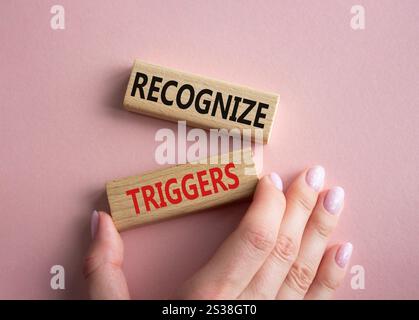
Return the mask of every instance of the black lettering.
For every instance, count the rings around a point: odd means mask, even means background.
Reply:
[[[264,113],[262,113],[262,109],[268,109],[270,105],[263,103],[260,102],[258,106],[257,111],[255,116],[254,125],[255,127],[264,128],[264,124],[259,122],[259,121],[260,118],[264,119],[266,118],[266,114]]]
[[[235,96],[237,97],[234,98],[235,102],[232,114],[231,115],[229,118],[230,121],[235,121],[237,120],[236,115],[239,103],[240,103],[242,99],[243,98]]]
[[[186,109],[190,107],[194,99],[195,93],[194,94],[194,89],[191,85],[187,84],[185,84],[180,87],[176,97],[176,102],[180,109]],[[190,93],[188,101],[186,103],[182,103],[182,95],[185,90],[189,90]]]
[[[193,86],[189,84],[183,84],[178,90],[176,94],[176,105],[181,109],[188,109],[193,103],[197,113],[204,114],[209,114],[212,104],[211,116],[215,117],[219,109],[221,118],[251,126],[252,121],[247,118],[258,103],[253,123],[253,126],[263,129],[265,124],[261,121],[267,117],[266,111],[269,107],[269,104],[264,103],[236,96],[228,95],[226,98],[221,92],[217,92],[213,97],[214,91],[208,88],[204,88],[195,95],[195,90]],[[170,80],[164,83],[163,77],[153,76],[150,82],[148,92],[144,91],[149,79],[146,73],[136,72],[131,91],[131,96],[135,97],[138,89],[140,99],[146,99],[146,93],[147,93],[147,100],[155,102],[159,102],[159,96],[154,93],[160,93],[161,102],[165,105],[170,106],[174,104],[174,99],[170,100],[167,95],[167,91],[172,87],[178,88],[178,81]],[[244,105],[244,110],[239,112],[240,102]],[[185,91],[189,91],[189,95],[185,95]],[[232,101],[234,97],[234,104],[232,107]],[[160,87],[163,82],[164,86]]]
[[[155,102],[159,101],[157,97],[153,97],[153,93],[155,92],[159,92],[160,91],[160,87],[156,87],[156,83],[160,83],[164,80],[162,78],[155,76],[153,76],[151,81],[150,83],[150,87],[148,93],[147,100]]]
[[[163,103],[163,104],[168,105],[168,106],[173,105],[173,101],[168,100],[166,96],[166,92],[169,87],[172,86],[177,87],[178,83],[177,81],[171,80],[170,79],[163,87],[161,93],[161,99]]]
[[[256,104],[256,101],[247,99],[243,99],[243,103],[244,103],[249,105],[239,117],[237,120],[237,122],[242,123],[247,125],[251,125],[251,121],[246,119],[245,118],[247,114],[251,111]]]
[[[135,78],[133,86],[131,92],[131,96],[134,97],[135,97],[136,90],[138,89],[140,93],[140,97],[143,99],[145,99],[144,90],[145,89],[143,89],[146,84],[148,80],[148,79],[147,75],[139,72],[137,72]],[[140,83],[140,78],[144,79],[142,83]]]
[[[218,92],[217,93],[215,99],[214,104],[211,115],[214,116],[215,116],[217,110],[217,106],[220,105],[220,109],[221,113],[223,119],[227,119],[228,114],[230,107],[232,96],[230,95],[228,96],[226,104],[224,104],[222,93]]]
[[[195,107],[197,112],[201,114],[207,114],[209,110],[211,104],[211,100],[204,100],[202,101],[204,108],[200,105],[200,101],[201,97],[205,94],[209,94],[211,98],[213,91],[209,89],[203,89],[197,94],[195,102]]]

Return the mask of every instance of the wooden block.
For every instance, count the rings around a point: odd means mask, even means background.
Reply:
[[[255,141],[256,130],[262,130],[263,143],[267,143],[271,133],[279,99],[279,95],[259,91],[245,87],[182,72],[159,66],[153,65],[136,60],[133,67],[123,103],[125,109],[150,116],[171,121],[185,120],[188,125],[206,129],[214,128],[219,129],[224,128],[229,129],[238,128],[243,136],[249,136]]]
[[[108,199],[111,210],[111,214],[117,229],[121,231],[147,223],[175,217],[224,204],[252,196],[258,180],[250,148],[231,152],[225,155],[208,157],[206,163],[185,164],[126,178],[108,182],[106,186]]]

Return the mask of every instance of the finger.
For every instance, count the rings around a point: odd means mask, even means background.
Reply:
[[[302,235],[308,219],[317,201],[318,193],[323,186],[325,173],[323,168],[318,165],[301,173],[290,186],[286,193],[286,207],[285,214],[278,235],[276,244],[271,253],[253,279],[240,298],[247,299],[274,299],[288,272],[297,256]]]
[[[343,208],[344,196],[344,190],[340,187],[333,187],[327,192],[323,192],[320,196],[315,208],[308,222],[304,232],[298,256],[296,260],[293,264],[286,278],[277,295],[277,299],[303,299],[316,274],[319,265],[327,245],[328,239],[338,223],[338,218]]]
[[[274,246],[285,207],[285,198],[282,192],[282,182],[277,174],[273,174],[262,178],[258,183],[252,203],[237,229],[227,238],[207,264],[190,280],[186,282],[179,295],[183,298],[228,299],[236,299],[247,285],[270,253]]]
[[[91,299],[129,299],[129,293],[125,277],[121,268],[123,261],[123,242],[110,216],[104,212],[100,212],[94,211],[91,220],[91,228],[93,241],[85,259],[84,270],[84,274],[88,284],[89,295]]]
[[[336,245],[327,250],[319,267],[318,272],[304,299],[313,299],[320,300],[331,299],[334,293],[343,280],[347,270],[348,263],[352,254],[353,246],[350,242],[340,245]]]

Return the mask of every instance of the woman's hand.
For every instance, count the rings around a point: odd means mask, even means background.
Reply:
[[[326,191],[321,191],[324,183],[324,168],[316,166],[300,174],[284,194],[282,190],[282,182],[278,175],[274,173],[264,177],[259,181],[253,200],[246,214],[235,231],[228,237],[205,266],[204,266],[183,285],[175,298],[189,299],[329,299],[343,280],[353,246],[349,243],[327,247],[328,239],[335,227],[343,207],[344,191],[338,186]],[[85,262],[85,274],[88,284],[90,297],[94,299],[129,299],[128,287],[121,267],[123,260],[123,243],[109,215],[95,211],[92,216],[92,233],[93,241]]]

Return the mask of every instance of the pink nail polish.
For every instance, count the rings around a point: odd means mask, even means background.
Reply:
[[[277,174],[273,172],[273,173],[270,174],[270,178],[272,182],[273,182],[277,189],[279,189],[281,192],[283,189],[283,184],[281,179],[278,174]]]
[[[323,167],[319,166],[315,166],[308,170],[307,174],[306,175],[306,181],[308,185],[316,191],[320,191],[322,188],[324,183],[325,171]]]
[[[91,230],[91,238],[94,239],[96,234],[97,229],[99,220],[99,215],[97,211],[95,210],[94,210],[91,216],[91,226],[90,224]]]
[[[324,199],[323,204],[324,208],[330,213],[334,215],[339,213],[342,207],[344,199],[344,189],[340,187],[332,187],[327,193]]]
[[[353,250],[353,246],[350,242],[344,243],[346,244],[341,245],[336,254],[335,259],[335,260],[339,267],[344,268],[348,262],[351,256]]]

